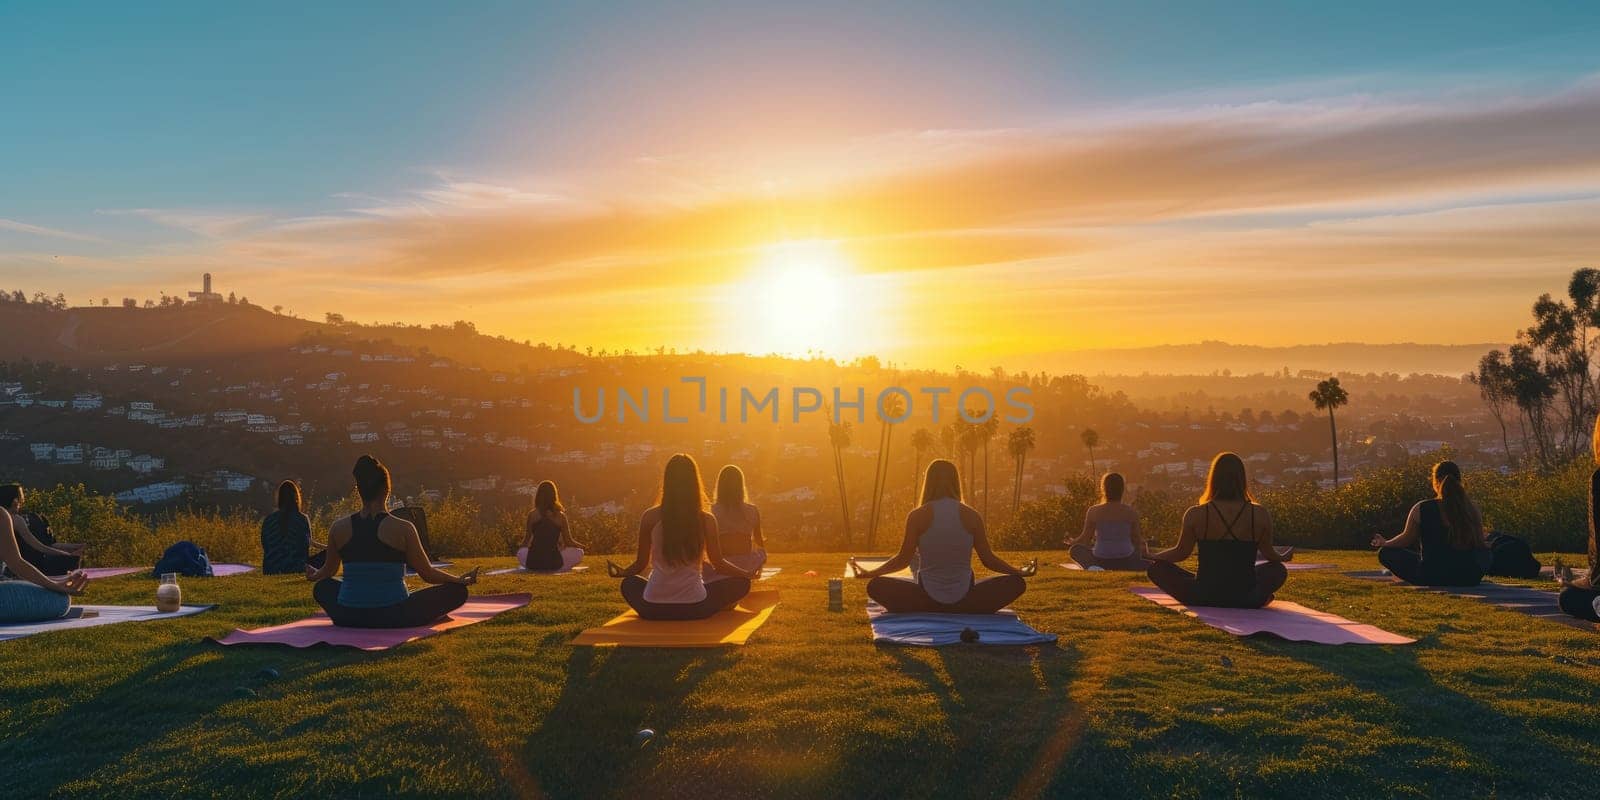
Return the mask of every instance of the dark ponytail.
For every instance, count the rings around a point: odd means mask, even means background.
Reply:
[[[1451,461],[1442,461],[1434,467],[1434,480],[1438,488],[1441,513],[1448,530],[1450,542],[1454,548],[1462,550],[1474,549],[1483,546],[1483,535],[1482,526],[1475,513],[1465,491],[1459,466]]]

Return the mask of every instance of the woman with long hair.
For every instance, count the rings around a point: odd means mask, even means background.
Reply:
[[[571,536],[569,524],[555,484],[547,479],[537,486],[531,510],[526,521],[526,533],[520,547],[521,560],[526,570],[538,572],[555,572],[570,569],[580,563],[586,549]]]
[[[752,582],[759,577],[760,569],[743,569],[727,562],[722,556],[716,518],[707,509],[698,465],[687,453],[673,455],[665,466],[658,502],[641,516],[636,559],[624,569],[608,561],[608,573],[622,579],[621,591],[625,600],[641,618],[651,620],[683,620],[704,619],[734,604],[748,593]],[[707,583],[702,574],[702,562],[707,562],[719,573],[729,577]],[[639,577],[648,568],[648,578]]]
[[[337,626],[365,628],[418,627],[428,625],[466,603],[469,587],[477,582],[478,568],[459,577],[434,568],[414,524],[387,512],[392,479],[386,467],[374,457],[365,454],[358,459],[352,472],[363,507],[356,513],[336,521],[330,528],[325,561],[321,568],[306,565],[306,579],[314,584],[314,598]],[[407,565],[430,586],[412,593],[405,584]],[[343,566],[343,580],[334,577]]]
[[[729,464],[723,467],[717,478],[715,498],[710,508],[717,523],[719,544],[723,558],[741,569],[759,571],[767,561],[767,557],[759,509],[748,501],[745,475],[738,466]],[[726,576],[707,566],[704,578],[709,582]]]
[[[263,553],[262,568],[263,574],[301,574],[308,563],[312,563],[311,550],[313,546],[320,548],[325,546],[312,540],[309,517],[303,512],[301,489],[295,481],[286,478],[280,483],[276,492],[276,510],[266,516],[261,523],[260,537]]]
[[[1141,534],[1138,513],[1133,507],[1122,502],[1126,486],[1124,476],[1115,472],[1107,472],[1101,480],[1101,502],[1086,511],[1083,528],[1079,536],[1067,541],[1070,557],[1081,566],[1090,570],[1119,570],[1144,571],[1150,564],[1148,547]]]
[[[921,505],[907,516],[902,544],[897,555],[875,569],[862,569],[853,558],[849,562],[855,577],[868,580],[867,595],[890,612],[934,612],[984,614],[997,612],[1021,596],[1026,588],[1025,577],[1035,574],[1033,566],[1023,569],[1011,565],[992,552],[982,515],[962,501],[961,480],[955,463],[937,458],[926,469]],[[1000,575],[976,581],[971,562],[974,552],[984,566]],[[910,565],[914,558],[920,562],[913,581],[889,576]]]
[[[1600,532],[1600,520],[1596,519],[1600,511],[1600,467],[1591,474],[1588,507],[1588,528],[1587,557],[1589,570],[1586,576],[1574,578],[1569,568],[1557,568],[1557,578],[1564,587],[1559,596],[1560,607],[1568,614],[1577,618],[1600,622],[1600,608],[1596,604],[1600,599],[1600,546],[1597,542],[1597,536]],[[1592,444],[1595,462],[1600,466],[1600,417],[1597,417]]]
[[[1179,541],[1169,549],[1153,554],[1147,574],[1158,587],[1185,605],[1258,608],[1270,603],[1287,578],[1283,552],[1272,546],[1273,525],[1271,515],[1251,497],[1244,461],[1232,452],[1222,452],[1213,459],[1202,496],[1183,516]],[[1199,549],[1198,569],[1193,574],[1177,565]],[[1258,556],[1266,562],[1257,566]]]
[[[1418,502],[1412,507],[1401,532],[1390,539],[1376,533],[1371,540],[1372,547],[1379,548],[1378,559],[1394,576],[1413,584],[1431,586],[1473,586],[1479,583],[1490,566],[1491,554],[1486,544],[1481,513],[1466,493],[1460,468],[1455,462],[1446,460],[1435,465],[1432,472],[1432,481],[1436,497]]]

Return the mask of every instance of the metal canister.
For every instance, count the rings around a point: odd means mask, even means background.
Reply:
[[[842,578],[830,578],[828,584],[829,606],[829,611],[843,611],[843,582]]]

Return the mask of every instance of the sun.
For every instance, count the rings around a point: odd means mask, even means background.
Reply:
[[[736,296],[744,312],[736,335],[744,352],[796,355],[812,351],[834,354],[855,349],[850,339],[857,326],[849,311],[853,304],[850,297],[851,265],[834,242],[822,240],[785,241],[761,249],[749,279],[739,289]]]

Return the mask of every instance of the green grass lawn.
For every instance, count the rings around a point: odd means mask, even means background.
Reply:
[[[709,650],[574,648],[567,641],[623,609],[615,584],[597,568],[576,577],[485,577],[476,593],[532,592],[530,607],[384,653],[211,645],[201,640],[234,628],[286,623],[314,611],[307,583],[293,576],[185,580],[185,601],[220,605],[198,617],[48,634],[0,644],[0,774],[7,796],[508,796],[779,797],[1282,796],[1589,796],[1600,759],[1600,635],[1458,598],[1400,590],[1323,571],[1292,573],[1281,597],[1420,639],[1411,647],[1321,646],[1232,637],[1129,594],[1144,576],[1068,572],[1055,551],[1015,608],[1035,627],[1061,634],[1058,646],[1038,648],[895,648],[870,643],[863,583],[846,581],[846,612],[827,612],[826,577],[840,572],[842,554],[774,555],[783,603],[747,646]],[[149,604],[155,583],[135,575],[96,582],[87,602]],[[1371,553],[1304,552],[1296,559],[1372,569]],[[635,746],[635,732],[647,726],[660,734],[645,747]],[[254,677],[265,666],[282,672],[275,681]]]

